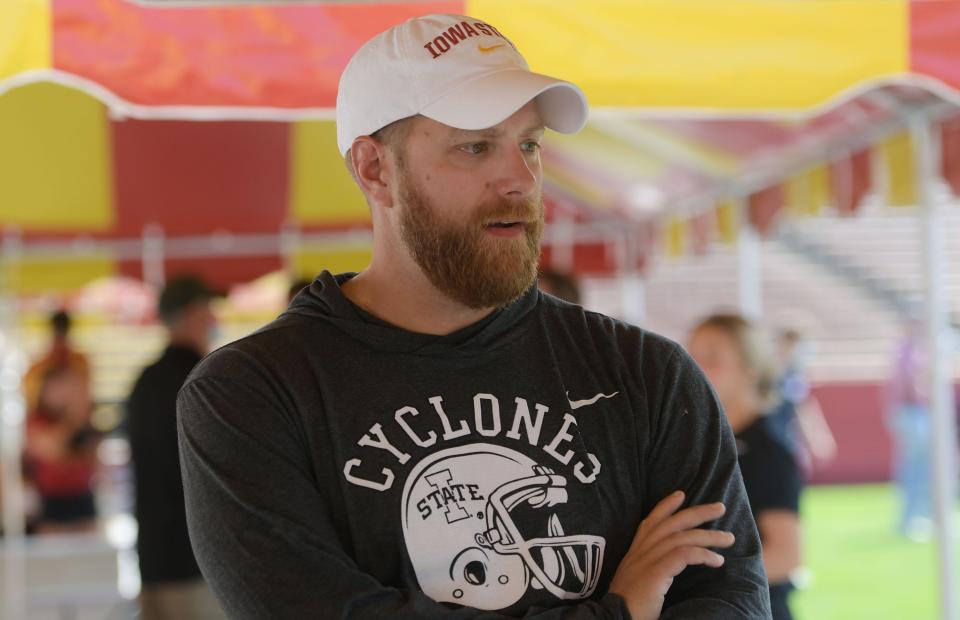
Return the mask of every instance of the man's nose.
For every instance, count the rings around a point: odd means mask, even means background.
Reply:
[[[501,164],[497,188],[499,195],[514,199],[523,199],[533,194],[537,189],[541,176],[541,167],[538,153],[525,151],[519,146],[507,149]]]

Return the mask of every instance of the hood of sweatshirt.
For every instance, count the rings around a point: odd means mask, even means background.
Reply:
[[[357,274],[353,273],[332,274],[328,271],[324,271],[295,297],[281,319],[322,320],[343,332],[377,350],[427,356],[467,356],[487,353],[506,345],[522,335],[522,330],[513,329],[527,317],[539,302],[539,291],[535,285],[511,303],[477,322],[447,335],[439,336],[408,331],[390,324],[366,312],[351,302],[342,292],[341,285]]]

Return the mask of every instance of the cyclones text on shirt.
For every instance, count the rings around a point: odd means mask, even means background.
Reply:
[[[593,483],[602,467],[596,456],[589,452],[579,456],[565,444],[574,440],[569,428],[577,424],[575,417],[569,413],[563,413],[563,422],[554,436],[541,438],[541,432],[545,416],[550,415],[549,407],[535,402],[532,411],[526,398],[516,397],[509,411],[502,411],[500,400],[490,393],[476,393],[472,399],[472,415],[453,422],[446,411],[443,396],[428,397],[427,416],[432,416],[435,427],[425,433],[414,431],[408,419],[420,416],[421,410],[408,405],[395,410],[392,421],[387,422],[389,432],[385,432],[382,423],[376,423],[356,442],[360,448],[386,450],[403,466],[411,460],[411,453],[397,447],[397,437],[406,438],[420,449],[432,448],[439,442],[446,442],[476,434],[481,442],[500,436],[537,447],[562,465],[568,465],[575,457],[579,457],[573,465],[574,476],[584,484]],[[395,482],[395,472],[385,466],[378,474],[363,471],[363,459],[358,456],[347,461],[343,470],[346,480],[355,485],[379,491],[389,490]]]

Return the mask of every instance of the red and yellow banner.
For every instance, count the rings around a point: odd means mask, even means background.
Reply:
[[[535,70],[560,75],[581,85],[594,106],[720,110],[797,110],[823,105],[856,85],[917,74],[960,89],[960,36],[960,0],[725,0],[653,0],[649,2],[525,0],[481,0],[368,4],[178,4],[173,7],[120,0],[6,0],[0,4],[0,80],[33,69],[51,68],[84,79],[130,104],[144,106],[194,106],[317,109],[333,107],[339,75],[352,53],[373,34],[415,15],[436,12],[466,13],[493,23],[516,42]]]
[[[960,89],[960,0],[684,0],[619,1],[477,0],[419,3],[162,4],[112,0],[0,0],[0,224],[18,227],[27,234],[84,234],[102,237],[136,237],[158,220],[167,235],[276,232],[288,223],[303,228],[339,229],[369,225],[369,211],[339,158],[331,119],[340,72],[354,51],[375,33],[414,15],[436,12],[467,13],[495,24],[516,42],[535,70],[564,77],[583,86],[594,108],[692,109],[689,119],[733,112],[810,111],[850,91],[897,80],[940,89]],[[632,127],[621,134],[597,122],[574,138],[552,136],[544,164],[551,187],[616,216],[655,215],[678,195],[703,190],[691,169],[709,178],[731,177],[762,148],[795,140],[795,132],[786,123],[740,121],[710,124],[687,120]],[[669,213],[665,239],[669,252],[699,251],[710,234],[732,242],[743,218],[767,231],[783,213],[814,214],[826,204],[853,213],[871,182],[867,151],[820,165],[748,198],[739,208],[730,204],[695,225]],[[891,204],[915,203],[912,145],[906,137],[888,141],[877,151]],[[60,271],[64,282],[113,270],[139,276],[140,265],[97,254]],[[365,261],[365,251],[352,247],[330,254],[329,248],[306,248],[290,259],[304,271],[321,262]],[[952,123],[943,132],[945,177],[960,188],[960,133]],[[278,256],[247,264],[207,262],[204,266],[241,280],[280,265]],[[577,259],[600,269],[616,264],[616,253],[601,245]],[[20,281],[33,281],[44,265],[22,263]],[[676,165],[641,148],[636,145],[666,146]],[[640,191],[651,185],[664,195]]]
[[[446,2],[372,5],[366,4],[232,4],[165,7],[160,3],[149,5],[120,0],[53,0],[53,67],[93,81],[127,101],[141,105],[236,106],[259,106],[285,108],[333,107],[340,73],[353,52],[367,39],[394,24],[419,14],[461,11],[462,2]]]

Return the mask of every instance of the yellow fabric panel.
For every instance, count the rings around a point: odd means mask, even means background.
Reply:
[[[687,250],[688,222],[680,218],[672,218],[667,224],[665,228],[665,247],[667,256],[675,258],[685,255]]]
[[[827,165],[821,164],[810,169],[807,173],[810,193],[809,198],[810,215],[818,215],[830,200],[829,173]]]
[[[601,168],[604,173],[628,179],[653,179],[665,173],[667,167],[663,158],[636,148],[613,136],[607,135],[589,125],[575,135],[550,132],[546,136],[545,151],[549,153],[555,151],[562,153],[571,160],[577,162],[589,162],[591,166]]]
[[[114,223],[114,199],[108,122],[104,105],[88,95],[66,87],[50,83],[36,83],[12,90],[0,97],[0,178],[0,225],[16,225],[25,230],[68,230],[82,232],[108,231]]]
[[[797,216],[806,214],[809,205],[808,201],[809,187],[807,176],[801,173],[790,178],[786,181],[786,206],[789,214]]]
[[[916,206],[918,201],[916,173],[915,169],[913,144],[909,133],[903,133],[894,136],[881,143],[880,150],[882,164],[886,180],[886,203],[890,206]]]
[[[649,157],[655,157],[661,144],[670,149],[671,156],[664,158],[668,160],[677,155],[684,166],[691,166],[714,175],[730,176],[737,173],[740,162],[736,155],[726,150],[712,146],[707,142],[685,137],[680,132],[665,128],[654,121],[633,121],[628,123],[632,128],[631,133],[640,139],[639,146],[650,150]],[[666,168],[665,162],[661,160],[662,167]]]
[[[290,190],[290,214],[295,221],[307,225],[339,226],[353,224],[365,224],[371,221],[369,209],[361,192],[347,171],[337,146],[335,122],[331,121],[308,121],[293,124]]]
[[[576,0],[470,0],[466,2],[468,14],[487,20],[512,39],[527,59],[533,70],[567,79],[581,86],[593,106],[630,106],[723,109],[804,108],[822,103],[851,86],[871,78],[909,70],[908,11],[906,0],[667,0],[595,0],[586,5]]]
[[[787,180],[786,185],[788,211],[791,215],[803,217],[817,215],[825,204],[827,199],[827,171],[825,166],[818,166],[804,171]]]
[[[569,194],[596,209],[610,209],[615,207],[614,199],[610,191],[605,188],[598,187],[579,175],[570,173],[562,168],[544,165],[544,174],[550,184]]]
[[[108,254],[99,252],[88,255],[67,257],[39,258],[30,257],[6,262],[0,266],[0,283],[14,292],[24,294],[32,294],[74,291],[99,278],[113,275],[116,271],[114,259]]]
[[[350,272],[358,272],[368,266],[372,257],[372,247],[359,245],[345,245],[331,244],[331,245],[300,249],[294,254],[292,262],[296,277],[312,279],[323,270],[327,269],[333,273]]]
[[[738,204],[731,200],[723,201],[717,205],[716,212],[717,224],[716,229],[719,237],[722,242],[729,245],[735,244],[739,236],[740,222],[740,213]]]
[[[0,5],[0,80],[24,71],[50,68],[52,60],[51,15],[50,0],[1,0]]]

